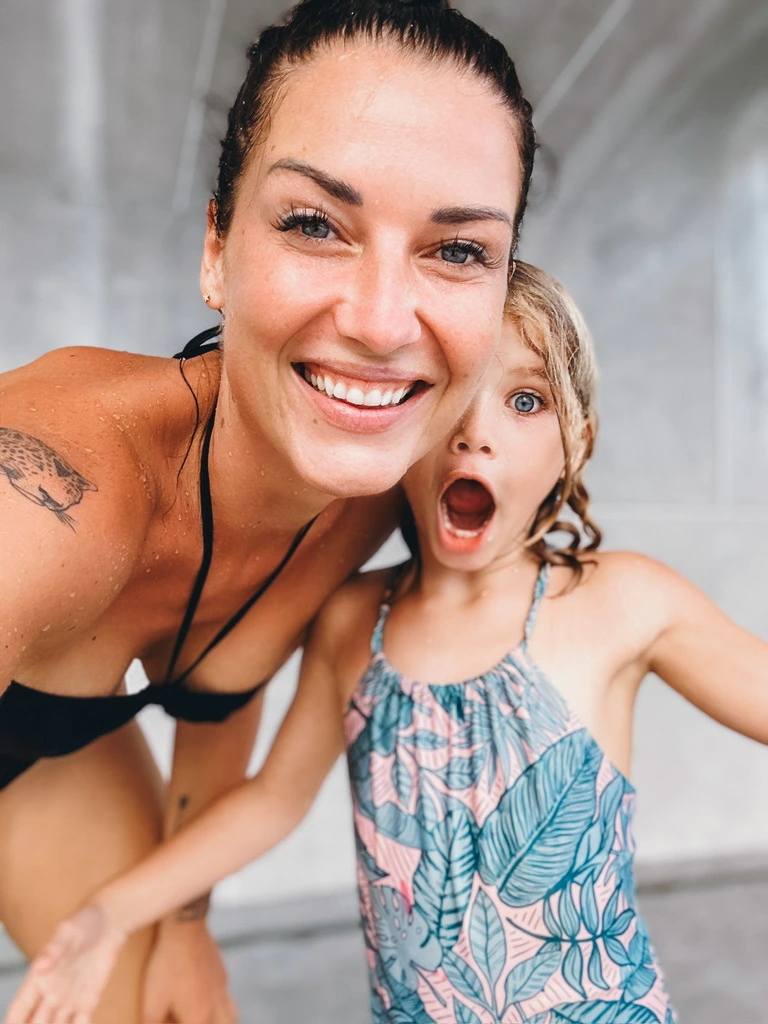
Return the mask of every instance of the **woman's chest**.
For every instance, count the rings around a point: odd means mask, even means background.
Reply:
[[[24,667],[21,683],[55,693],[92,696],[116,692],[131,661],[139,658],[153,683],[182,677],[189,688],[230,692],[245,690],[270,677],[300,643],[304,630],[331,592],[370,554],[371,543],[344,543],[337,530],[319,531],[317,538],[307,537],[304,546],[282,565],[290,545],[236,559],[214,561],[204,579],[195,570],[194,559],[186,559],[186,564],[152,556],[142,558],[127,584],[97,620],[82,625],[65,644],[54,645]]]

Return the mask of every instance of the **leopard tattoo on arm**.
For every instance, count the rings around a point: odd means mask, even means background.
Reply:
[[[60,521],[74,531],[74,520],[67,510],[81,502],[86,491],[98,491],[96,485],[86,479],[50,447],[39,439],[17,430],[0,427],[0,473],[4,473],[13,488],[32,502],[53,512]]]

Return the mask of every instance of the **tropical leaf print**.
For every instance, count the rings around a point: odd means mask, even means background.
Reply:
[[[581,917],[588,932],[593,936],[598,934],[600,927],[600,919],[594,885],[595,884],[591,876],[586,879],[581,888]]]
[[[361,909],[372,990],[372,1024],[485,1024],[526,1020],[526,1024],[663,1024],[675,1024],[646,932],[636,913],[631,827],[635,790],[608,760],[558,692],[532,664],[523,645],[491,672],[457,686],[406,685],[383,657],[375,657],[354,700],[348,722],[348,755],[355,807]]]
[[[356,830],[355,837],[358,864],[363,870],[369,882],[375,882],[387,876],[387,872],[380,868],[373,857],[367,849]]]
[[[593,942],[588,964],[588,976],[591,982],[597,987],[606,991],[610,990],[610,986],[606,981],[603,972],[602,958],[598,942]]]
[[[377,942],[377,951],[380,958],[380,974],[386,974],[387,981],[415,991],[418,984],[417,968],[433,971],[439,967],[442,957],[442,950],[439,943],[430,930],[427,922],[417,907],[409,908],[401,894],[388,886],[378,885],[371,889],[371,902]]]
[[[406,846],[421,850],[423,838],[417,819],[391,802],[387,802],[375,810],[375,817],[377,828],[383,835],[396,840]]]
[[[551,1012],[551,1024],[661,1024],[658,1017],[646,1007],[628,1004],[622,1001],[581,1001],[577,1003],[557,1005]]]
[[[458,999],[454,998],[454,1012],[456,1024],[482,1024],[480,1017],[469,1007],[462,1003]]]
[[[390,998],[390,1007],[385,1015],[386,1024],[434,1024],[433,1018],[427,1011],[421,999],[415,991],[388,975],[386,983],[387,990]]]
[[[401,805],[403,808],[407,809],[409,805],[412,791],[413,791],[413,781],[410,768],[406,764],[401,758],[396,757],[392,765],[391,774],[392,783]]]
[[[507,948],[503,925],[498,911],[486,893],[479,889],[471,913],[469,925],[469,935],[470,945],[474,959],[487,978],[492,992],[503,972],[506,961]]]
[[[473,968],[461,957],[452,951],[448,951],[443,957],[442,966],[448,978],[460,993],[471,1000],[475,1000],[492,1012],[491,1008],[486,997],[481,980]]]
[[[508,1008],[512,1005],[532,998],[540,994],[560,965],[561,959],[561,948],[559,942],[548,942],[533,957],[515,966],[510,972],[505,983],[505,989]]]
[[[486,820],[480,836],[480,874],[484,884],[496,886],[503,901],[514,908],[534,904],[559,887],[570,871],[581,837],[593,818],[596,800],[596,781],[602,758],[594,743],[588,742],[585,730],[579,730],[554,743],[540,758],[524,772],[502,798],[497,809]]]
[[[568,949],[562,961],[562,970],[563,976],[567,983],[584,999],[586,999],[586,992],[582,983],[583,966],[583,955],[579,943],[572,943]]]
[[[457,802],[446,814],[444,819],[436,823],[432,831],[423,836],[423,852],[413,880],[413,890],[416,905],[431,929],[445,951],[451,949],[457,941],[470,900],[476,867],[476,830],[468,809]]]

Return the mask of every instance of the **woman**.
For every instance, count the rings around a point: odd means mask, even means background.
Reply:
[[[56,924],[102,883],[140,858],[243,776],[260,711],[260,686],[285,662],[325,597],[378,547],[398,516],[397,480],[456,423],[498,342],[508,275],[530,182],[534,145],[530,113],[511,62],[499,43],[441,2],[414,4],[303,0],[284,26],[269,28],[251,50],[248,76],[231,112],[203,254],[201,288],[206,303],[224,315],[221,350],[197,340],[179,363],[94,349],[62,349],[0,380],[0,542],[4,584],[0,597],[0,919],[26,955],[33,955]],[[99,1019],[121,1024],[140,1020],[233,1021],[224,973],[199,904],[128,943],[99,1009]],[[179,719],[172,778],[165,792],[132,715],[153,700]],[[122,694],[124,670],[138,656],[156,687],[132,698]]]

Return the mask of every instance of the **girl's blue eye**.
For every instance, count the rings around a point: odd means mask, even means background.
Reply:
[[[537,396],[528,392],[520,392],[513,396],[513,406],[516,412],[527,415],[538,411],[543,405],[542,400]]]

